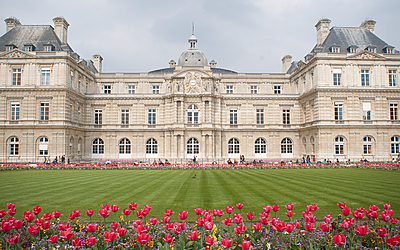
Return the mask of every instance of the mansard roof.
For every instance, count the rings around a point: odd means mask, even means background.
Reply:
[[[223,74],[228,73],[238,73],[236,72],[231,70],[219,68],[211,68],[211,71],[214,73],[219,73]],[[176,69],[174,68],[162,68],[164,69],[159,69],[148,72],[150,73],[174,73],[172,72]]]
[[[6,51],[6,45],[13,44],[19,49],[23,50],[25,45],[30,44],[35,46],[35,51],[44,51],[44,45],[53,45],[55,51],[66,51],[73,52],[72,48],[67,44],[62,44],[60,40],[57,36],[52,26],[48,25],[18,25],[0,37],[0,51]]]

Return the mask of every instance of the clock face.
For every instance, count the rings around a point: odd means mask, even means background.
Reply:
[[[196,83],[196,81],[195,80],[191,80],[190,83],[191,85],[195,85]]]

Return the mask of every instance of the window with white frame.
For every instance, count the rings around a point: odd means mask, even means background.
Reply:
[[[349,53],[356,53],[357,49],[356,47],[349,47]]]
[[[386,47],[385,50],[386,53],[389,54],[393,54],[394,53],[394,49],[389,47]]]
[[[156,109],[148,109],[148,124],[152,125],[155,124],[156,124]]]
[[[199,154],[199,143],[198,139],[194,138],[190,138],[187,142],[187,154]]]
[[[24,48],[25,51],[28,52],[32,52],[34,49],[33,45],[25,45]]]
[[[335,102],[334,105],[334,116],[335,120],[343,120],[343,103],[341,102]]]
[[[11,137],[9,141],[10,149],[10,155],[13,156],[19,155],[19,139],[16,137]]]
[[[152,138],[151,138],[146,141],[146,154],[157,154],[158,152],[158,144],[156,140]]]
[[[235,138],[231,138],[228,142],[228,154],[239,154],[240,152],[240,145],[239,140]]]
[[[12,85],[15,86],[21,85],[21,68],[13,68],[12,71]]]
[[[340,51],[340,47],[331,47],[331,52],[334,53],[339,53]]]
[[[252,85],[251,87],[250,85],[250,90],[251,94],[257,94],[258,93],[258,89],[256,85]]]
[[[111,85],[104,85],[104,94],[111,94]]]
[[[255,154],[266,154],[266,140],[263,138],[257,138],[255,142]]]
[[[11,102],[11,120],[15,121],[20,119],[20,103],[18,102]]]
[[[279,85],[274,85],[274,94],[281,94],[281,86]]]
[[[314,137],[311,137],[310,140],[312,147],[312,153],[315,153],[315,141]]]
[[[79,106],[78,107],[78,123],[82,122],[81,121],[81,110]]]
[[[390,120],[398,120],[398,103],[390,103]]]
[[[367,69],[362,69],[361,72],[361,85],[364,86],[370,86],[369,75],[369,70]]]
[[[69,115],[70,113],[69,117],[69,120],[72,121],[73,119],[73,106],[74,105],[70,104],[70,108],[69,112],[70,110]]]
[[[362,103],[363,113],[363,120],[371,120],[371,103],[369,102],[364,102]]]
[[[135,94],[135,89],[136,91],[135,85],[128,85],[128,94]]]
[[[290,124],[290,109],[284,109],[282,110],[283,120],[283,124],[287,124],[286,125]]]
[[[47,137],[40,137],[38,143],[39,143],[38,147],[39,145],[39,155],[42,156],[47,156],[49,153],[48,149],[48,145],[49,141]]]
[[[93,140],[92,145],[92,154],[104,154],[104,142],[101,138],[97,138]]]
[[[338,86],[342,85],[341,80],[342,76],[341,69],[333,69],[333,84],[334,86]]]
[[[397,86],[397,71],[395,70],[388,70],[389,76],[389,86]]]
[[[153,85],[152,88],[152,93],[155,94],[159,94],[160,92],[160,86],[158,85]]]
[[[376,49],[377,48],[373,47],[370,46],[366,48],[369,52],[376,53]]]
[[[391,153],[394,154],[399,154],[400,152],[400,137],[398,136],[393,136],[391,139]]]
[[[363,154],[372,154],[372,137],[368,136],[367,136],[363,138]]]
[[[44,45],[44,51],[47,52],[53,51],[54,46],[52,45]]]
[[[49,120],[49,102],[41,102],[40,105],[40,119],[41,121],[45,121]]]
[[[198,122],[199,114],[198,107],[195,105],[190,105],[187,110],[187,123],[192,124],[197,124]]]
[[[230,124],[236,124],[238,123],[237,116],[237,109],[231,109],[230,112]]]
[[[233,86],[234,85],[227,85],[226,88],[226,93],[229,94],[233,94],[234,91]]]
[[[131,143],[129,139],[125,138],[124,138],[119,141],[119,154],[130,154],[131,152]]]
[[[264,124],[264,109],[256,109],[256,120],[257,124]]]
[[[129,109],[121,109],[121,124],[125,125],[128,124],[129,124]]]
[[[284,138],[281,142],[281,153],[284,154],[289,154],[293,153],[293,143],[291,139],[289,138]]]
[[[343,137],[339,136],[335,138],[335,154],[338,155],[343,155],[344,153],[344,143],[345,141]]]
[[[94,112],[94,124],[99,125],[103,124],[102,123],[102,109],[95,109]]]
[[[41,71],[41,85],[50,85],[50,68],[42,68]]]

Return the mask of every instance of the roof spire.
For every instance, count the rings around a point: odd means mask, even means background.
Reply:
[[[194,35],[194,22],[192,22],[192,35]]]
[[[190,48],[188,49],[196,49],[197,38],[194,35],[194,22],[192,22],[192,34],[188,41],[190,45]]]

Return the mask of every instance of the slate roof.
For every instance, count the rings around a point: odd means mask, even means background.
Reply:
[[[66,51],[73,52],[72,48],[67,44],[62,44],[60,40],[54,31],[53,27],[49,25],[20,25],[15,27],[0,37],[0,51],[6,51],[6,45],[13,44],[20,50],[24,50],[24,45],[30,44],[35,46],[35,51],[44,51],[44,45],[52,44],[55,51]]]
[[[219,68],[211,68],[212,72],[215,73],[222,73],[220,74],[229,73],[238,73],[236,72],[231,70]],[[162,68],[164,69],[159,69],[148,72],[150,73],[174,73],[172,72],[176,69],[174,68]]]

